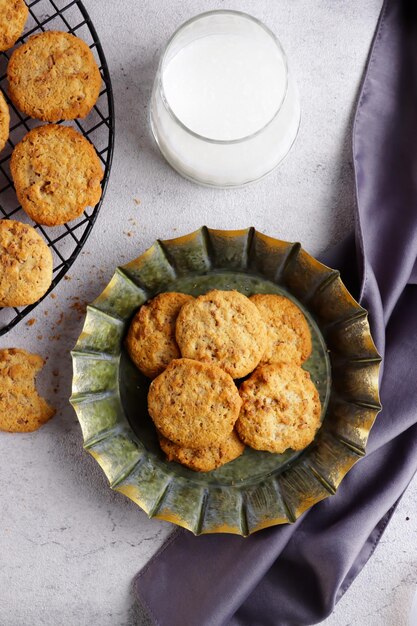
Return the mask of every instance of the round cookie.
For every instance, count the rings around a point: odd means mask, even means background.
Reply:
[[[204,448],[197,448],[197,449],[182,447],[159,435],[159,441],[161,448],[166,455],[168,461],[175,461],[195,471],[206,472],[211,471],[237,458],[243,453],[245,446],[240,440],[234,430],[231,434],[219,442]]]
[[[52,279],[53,260],[51,252],[44,240],[31,226],[12,220],[0,220],[0,307],[10,306],[17,307],[34,303],[44,295],[50,286]]]
[[[6,144],[9,134],[10,118],[9,109],[6,101],[2,92],[0,90],[0,152],[2,151]]]
[[[232,431],[241,407],[241,399],[232,378],[217,366],[187,359],[178,359],[172,361],[161,375],[152,381],[148,395],[148,410],[157,428],[163,436],[181,446],[191,448],[200,448],[209,446],[226,438]]]
[[[258,364],[264,352],[266,345],[266,328],[256,307],[247,297],[236,291],[227,291],[213,290],[184,305],[177,319],[176,332],[176,338],[183,357],[197,360],[203,362],[216,364],[221,367],[234,378],[241,378],[253,371]]]
[[[40,356],[18,349],[1,349],[0,354],[0,430],[11,432],[30,432],[36,430],[51,418],[55,414],[55,410],[42,398],[38,395],[35,385],[35,377],[44,365],[44,361]]]
[[[259,366],[249,379],[243,382],[240,388],[240,393],[242,400],[242,408],[236,424],[236,429],[240,438],[248,445],[256,449],[277,453],[281,453],[290,448],[294,450],[301,450],[311,443],[320,424],[321,406],[318,392],[311,380],[308,372],[295,365],[281,363]]]
[[[5,51],[13,46],[21,35],[28,15],[28,8],[23,0],[0,0],[0,51]]]
[[[27,115],[45,121],[54,122],[84,117],[88,114],[98,99],[101,85],[101,76],[92,52],[85,42],[72,34],[58,31],[47,31],[30,37],[27,42],[15,50],[10,59],[7,70],[10,97],[15,105]]]
[[[265,352],[261,360],[261,364],[280,362],[292,363],[300,365],[311,355],[312,347],[311,335],[307,320],[299,307],[289,299],[283,296],[272,294],[257,294],[250,297],[251,301],[256,305],[267,327],[267,343]]]
[[[180,358],[181,354],[175,339],[175,325],[178,314],[182,306],[187,302],[193,299],[190,295],[173,292],[169,292],[160,294],[141,307],[134,317],[129,328],[126,340],[126,346],[131,359],[142,373],[150,378],[155,378],[165,369],[172,360]]]
[[[43,125],[35,128],[28,132],[13,150],[10,167],[18,199],[26,213],[37,223],[49,226],[61,225],[80,216],[86,207],[96,205],[101,196],[101,182],[103,174],[99,159],[92,144],[73,128],[57,125]]]

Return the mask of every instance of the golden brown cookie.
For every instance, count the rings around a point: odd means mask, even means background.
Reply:
[[[9,134],[10,118],[9,109],[6,101],[2,92],[0,90],[0,153],[3,149],[7,141]]]
[[[1,349],[0,354],[0,430],[11,432],[30,432],[36,430],[50,419],[55,414],[55,410],[42,398],[38,395],[35,385],[35,377],[44,365],[44,361],[40,356],[18,349]]]
[[[234,378],[244,377],[256,368],[265,350],[266,344],[266,327],[256,307],[247,297],[236,291],[227,291],[213,290],[184,305],[179,314],[176,327],[176,338],[183,357],[197,360],[203,362],[217,364]]]
[[[190,295],[173,292],[168,292],[160,294],[141,307],[134,317],[129,328],[126,340],[126,346],[131,359],[142,373],[150,378],[154,378],[160,374],[172,360],[180,358],[181,354],[175,339],[175,325],[178,314],[182,306],[187,302],[193,299]]]
[[[62,119],[68,120],[86,116],[90,111],[98,99],[101,85],[101,75],[91,50],[85,42],[72,34],[58,31],[47,31],[29,38],[27,42],[15,50],[10,59],[7,70],[10,97],[15,105],[28,116],[50,122],[56,122]]]
[[[281,453],[290,448],[294,450],[300,450],[306,447],[313,439],[320,425],[321,407],[318,391],[312,382],[309,373],[298,366],[284,363],[277,363],[268,365],[259,366],[249,379],[243,382],[240,388],[240,393],[243,403],[236,427],[239,437],[248,445],[256,449],[277,453]]]
[[[49,226],[61,225],[80,216],[86,207],[96,205],[101,196],[101,182],[103,174],[99,159],[92,144],[73,128],[57,125],[43,125],[35,128],[28,132],[13,150],[10,167],[18,199],[26,213],[37,223]]]
[[[207,447],[227,437],[232,431],[240,410],[241,400],[237,389],[231,377],[217,366],[187,359],[178,359],[172,361],[161,375],[152,381],[148,395],[148,410],[157,428],[163,436],[183,447],[194,448]]]
[[[312,348],[311,335],[307,320],[299,307],[289,299],[283,296],[272,294],[257,294],[250,297],[251,301],[256,305],[267,327],[267,344],[265,352],[261,360],[261,364],[280,362],[292,363],[300,365],[310,356]]]
[[[0,51],[4,51],[7,50],[13,46],[21,35],[28,15],[28,8],[23,0],[0,0]]]
[[[166,455],[168,461],[175,461],[195,471],[206,472],[211,471],[237,458],[243,453],[245,446],[240,440],[234,430],[231,434],[221,441],[204,448],[193,449],[179,446],[161,435],[159,435],[159,441],[161,448]]]
[[[11,306],[17,307],[34,303],[45,294],[51,283],[53,262],[51,252],[44,240],[31,226],[12,220],[0,220],[0,307]]]

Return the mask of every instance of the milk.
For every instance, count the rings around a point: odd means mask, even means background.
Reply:
[[[300,110],[297,89],[288,68],[283,50],[274,35],[258,21],[245,14],[232,11],[214,11],[194,18],[180,28],[171,39],[161,60],[153,91],[151,105],[151,127],[160,150],[170,164],[182,175],[202,184],[225,187],[242,185],[260,178],[275,168],[291,148],[297,134],[300,120]]]
[[[249,136],[264,127],[275,115],[284,97],[286,88],[286,73],[284,61],[272,39],[249,39],[240,35],[214,34],[192,42],[179,51],[169,62],[162,75],[162,83],[168,105],[180,121],[192,131],[207,138],[219,140],[234,140]]]

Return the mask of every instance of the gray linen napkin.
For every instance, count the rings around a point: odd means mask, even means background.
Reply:
[[[357,109],[353,134],[353,151],[357,190],[356,233],[323,261],[340,268],[347,286],[354,286],[359,264],[360,291],[354,292],[368,310],[375,341],[384,361],[381,396],[384,408],[371,432],[366,456],[349,473],[334,496],[315,506],[294,524],[268,529],[246,538],[224,535],[194,536],[185,530],[176,531],[151,561],[135,578],[134,587],[138,601],[145,607],[154,623],[163,626],[281,626],[314,624],[325,618],[372,554],[401,496],[417,469],[417,264],[417,21],[413,3],[386,0],[381,13]]]

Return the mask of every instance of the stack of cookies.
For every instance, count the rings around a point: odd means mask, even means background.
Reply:
[[[66,32],[48,31],[31,37],[12,53],[7,70],[10,99],[13,105],[26,116],[50,123],[31,129],[14,148],[11,158],[10,168],[18,200],[25,212],[38,225],[57,226],[79,217],[87,206],[94,206],[100,199],[103,173],[99,158],[92,144],[73,128],[55,123],[61,120],[71,120],[88,115],[98,99],[101,86],[101,75],[91,50],[84,41]],[[1,219],[0,224],[0,307],[19,307],[35,303],[47,292],[52,282],[53,260],[51,251],[40,234],[30,225],[9,219]],[[35,377],[45,362],[41,357],[13,348],[0,351],[0,431],[25,432],[36,430],[56,413],[36,391]],[[28,15],[28,8],[23,0],[0,0],[0,52],[11,48],[22,34]],[[10,111],[4,95],[0,91],[0,153],[8,141],[10,126]]]
[[[160,445],[167,457],[197,471],[210,471],[238,457],[246,446],[279,454],[288,449],[301,450],[312,441],[320,424],[321,407],[318,393],[307,372],[300,366],[309,358],[312,348],[309,326],[301,310],[289,299],[279,295],[258,294],[249,298],[236,291],[213,290],[196,298],[185,294],[169,292],[160,294],[139,309],[128,330],[126,346],[131,359],[142,373],[153,379],[148,393],[148,411],[158,431]]]
[[[8,64],[7,72],[10,99],[14,106],[27,116],[50,123],[31,129],[13,149],[10,168],[18,200],[27,215],[37,224],[52,226],[62,225],[79,217],[87,207],[96,205],[100,198],[103,173],[99,158],[92,144],[75,129],[54,122],[85,117],[92,109],[98,99],[101,86],[101,75],[93,54],[86,43],[74,35],[58,31],[47,31],[31,37],[22,45],[15,49]],[[52,281],[52,255],[45,242],[31,226],[8,220],[0,220],[0,307],[31,305],[45,294]],[[6,50],[14,45],[22,33],[29,12],[24,0],[0,0],[0,50]],[[9,133],[10,118],[9,109],[4,95],[0,91],[0,151],[5,147]]]

